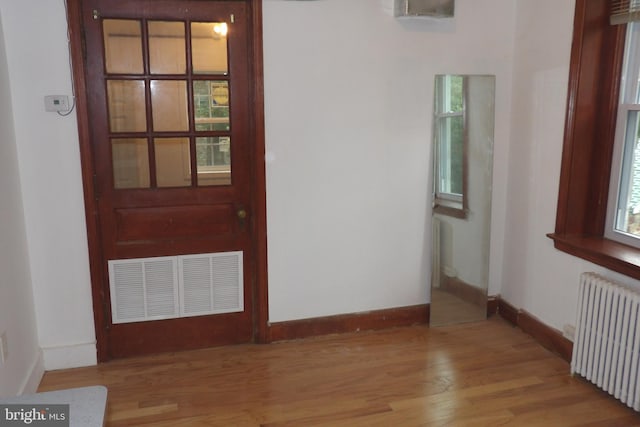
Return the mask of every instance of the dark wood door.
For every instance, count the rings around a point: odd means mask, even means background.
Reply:
[[[104,330],[97,336],[106,352],[100,359],[250,341],[253,333],[253,305],[251,281],[254,276],[253,214],[254,208],[251,127],[248,4],[243,1],[83,0],[81,9],[84,37],[84,60],[89,138],[93,164],[96,228],[98,233],[100,286],[94,286],[94,306],[102,304]]]

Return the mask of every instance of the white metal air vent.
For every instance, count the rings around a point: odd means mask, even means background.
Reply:
[[[135,259],[109,261],[109,272],[113,323],[135,322],[145,320],[156,320],[177,317],[179,311],[177,285],[177,270],[175,257],[157,257],[159,258]]]
[[[242,252],[229,252],[213,254],[181,256],[180,260],[181,276],[180,293],[183,297],[181,303],[181,313],[183,317],[196,315],[225,313],[243,311],[243,289]]]
[[[394,16],[399,17],[422,17],[445,18],[449,18],[454,16],[454,0],[394,0]]]
[[[243,251],[232,252],[122,260],[108,261],[113,324],[125,323],[222,313],[239,312],[244,311],[243,298]]]

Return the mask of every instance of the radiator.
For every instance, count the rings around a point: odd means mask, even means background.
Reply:
[[[438,288],[440,287],[441,275],[442,268],[441,251],[441,220],[433,215],[432,222],[432,286]]]
[[[640,412],[640,382],[639,378],[640,344],[640,294],[593,273],[582,273],[580,281],[575,335],[570,373],[582,376],[635,410]]]

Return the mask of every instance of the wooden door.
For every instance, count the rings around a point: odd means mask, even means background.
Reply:
[[[83,32],[82,61],[83,79],[78,86],[86,92],[86,123],[80,123],[80,130],[86,128],[88,155],[83,156],[85,192],[95,199],[87,203],[90,232],[94,224],[96,235],[90,243],[99,355],[100,360],[140,354],[252,341],[254,326],[256,259],[255,212],[265,190],[256,184],[256,156],[261,156],[256,140],[253,80],[250,7],[249,1],[81,0],[77,9]],[[92,183],[85,182],[92,173]]]

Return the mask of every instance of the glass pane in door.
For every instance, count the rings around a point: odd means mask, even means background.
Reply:
[[[153,74],[184,74],[186,70],[185,26],[183,22],[150,21],[148,24],[150,72]]]
[[[194,74],[220,74],[224,75],[228,74],[227,47],[227,37],[228,27],[226,23],[222,22],[191,23],[192,68]]]
[[[144,138],[113,138],[111,142],[114,188],[119,189],[146,188],[150,188],[149,160],[147,140]]]
[[[195,111],[195,129],[198,131],[230,131],[229,112],[229,92],[228,81],[197,80],[193,82],[194,111]]]
[[[145,92],[145,82],[142,80],[107,80],[107,87],[108,106],[110,129],[113,132],[143,132],[147,130],[146,115]]]
[[[188,131],[189,125],[188,121],[187,90],[186,81],[178,80],[151,80],[151,95],[153,123],[153,131]]]
[[[200,137],[196,138],[196,149],[198,186],[206,186],[231,185],[231,144],[230,137]]]
[[[191,185],[190,151],[189,146],[189,138],[155,138],[154,143],[157,187],[183,187]]]
[[[143,65],[141,23],[137,20],[105,19],[103,22],[103,34],[105,50],[105,66],[107,73],[118,74],[142,74],[144,71]]]

